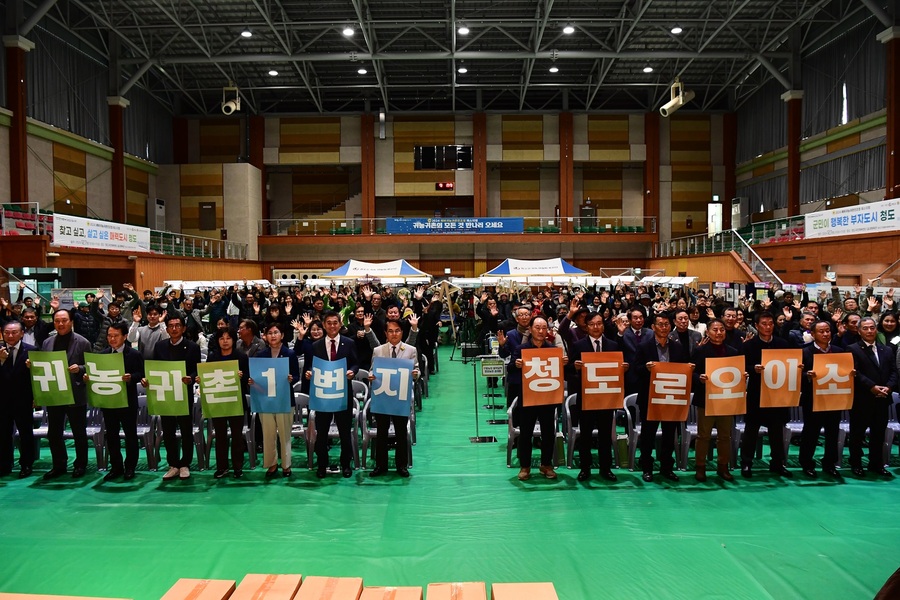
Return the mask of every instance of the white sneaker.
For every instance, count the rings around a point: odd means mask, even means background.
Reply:
[[[163,475],[163,480],[166,481],[172,480],[178,477],[179,473],[179,469],[175,467],[170,467],[164,476]]]
[[[181,480],[185,480],[191,477],[190,471],[188,467],[181,467],[179,471],[179,477]]]

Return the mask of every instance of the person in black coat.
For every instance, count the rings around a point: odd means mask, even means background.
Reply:
[[[897,386],[898,376],[893,349],[877,342],[877,323],[873,317],[863,317],[859,323],[860,341],[850,346],[849,350],[853,355],[856,374],[853,406],[850,412],[850,429],[847,443],[850,453],[850,465],[855,476],[864,478],[865,472],[862,467],[862,448],[866,429],[870,429],[869,440],[869,456],[868,471],[886,477],[892,477],[891,473],[884,468],[883,447],[885,432],[888,420],[888,411],[892,398],[892,391]]]
[[[53,331],[53,326],[49,323],[41,320],[37,312],[32,308],[24,308],[21,314],[21,320],[23,327],[23,341],[36,349],[40,348]]]
[[[214,479],[221,479],[229,473],[229,447],[231,452],[231,466],[235,478],[240,478],[242,474],[244,461],[244,448],[243,427],[245,420],[245,414],[225,417],[215,417],[211,419],[215,432],[215,445],[216,467],[214,474]],[[234,360],[238,362],[238,367],[241,383],[241,395],[244,413],[248,412],[246,400],[249,391],[249,360],[247,356],[236,348],[237,334],[234,329],[229,328],[218,333],[218,352],[208,355],[207,362],[229,361]],[[231,432],[230,445],[228,434],[230,427]]]
[[[19,462],[20,467],[19,478],[31,476],[35,455],[33,428],[33,397],[30,374],[26,364],[29,352],[37,348],[22,342],[24,327],[19,321],[10,321],[4,325],[2,333],[4,343],[0,350],[0,388],[3,392],[0,396],[0,477],[8,475],[12,472],[14,455],[13,450],[13,426],[18,430],[20,439]]]

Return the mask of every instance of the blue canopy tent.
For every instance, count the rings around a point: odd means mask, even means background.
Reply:
[[[481,275],[481,277],[512,279],[522,281],[530,277],[560,277],[565,278],[590,276],[589,272],[577,268],[560,258],[539,260],[525,260],[508,258],[496,267]]]
[[[322,274],[319,278],[327,280],[366,280],[379,279],[385,283],[428,282],[432,280],[432,276],[411,265],[405,260],[400,259],[383,263],[370,263],[354,260],[350,260],[340,267],[328,273]]]

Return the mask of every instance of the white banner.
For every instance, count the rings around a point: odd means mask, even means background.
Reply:
[[[900,230],[900,199],[892,199],[884,201],[812,213],[805,215],[805,235],[806,239]]]
[[[150,252],[150,229],[146,228],[94,219],[88,219],[55,213],[53,223],[53,235],[52,246],[67,246],[108,250],[133,251]]]

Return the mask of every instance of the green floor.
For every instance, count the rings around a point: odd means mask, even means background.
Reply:
[[[375,480],[360,472],[347,481],[333,476],[321,482],[310,472],[295,467],[293,479],[264,483],[261,470],[246,472],[244,480],[213,480],[211,472],[197,472],[189,482],[161,483],[160,473],[142,472],[133,483],[102,484],[99,476],[45,484],[36,479],[0,479],[2,554],[0,561],[0,591],[144,598],[159,598],[178,577],[241,579],[245,573],[301,573],[305,575],[362,576],[369,585],[420,585],[440,581],[552,581],[562,599],[627,598],[871,598],[900,563],[900,524],[896,516],[900,481],[809,481],[799,475],[789,482],[761,475],[725,486],[712,475],[704,485],[685,475],[678,484],[643,483],[639,474],[620,469],[618,484],[575,482],[576,472],[561,468],[556,483],[537,478],[523,484],[505,464],[506,426],[481,424],[481,434],[497,435],[499,444],[470,444],[475,431],[472,365],[448,361],[449,349],[442,348],[441,368],[420,416],[411,479],[388,476]],[[46,468],[49,454],[45,447],[38,469]],[[306,460],[299,451],[294,457],[295,466]],[[790,467],[797,467],[794,447]]]

